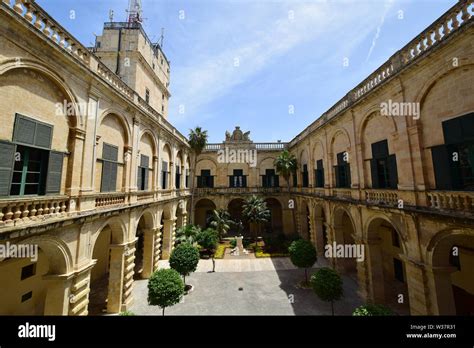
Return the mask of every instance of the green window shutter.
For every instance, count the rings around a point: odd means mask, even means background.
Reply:
[[[13,170],[14,165],[15,153],[15,144],[6,142],[0,141],[0,196],[8,196],[10,191],[11,178]]]
[[[46,148],[51,148],[52,134],[53,131],[52,126],[47,125],[39,123],[37,123],[36,126],[35,141],[34,145],[39,147]]]
[[[138,167],[137,176],[137,186],[138,190],[142,190],[142,167],[140,166]]]
[[[371,145],[372,151],[372,158],[379,159],[387,157],[389,155],[388,144],[387,140],[385,140],[378,142],[374,143]]]
[[[109,190],[110,192],[114,192],[116,191],[117,179],[118,164],[112,162],[110,168]]]
[[[24,144],[33,145],[35,144],[35,139],[36,121],[26,118],[20,115],[16,115],[15,126],[13,137],[13,141]]]
[[[54,194],[52,193],[58,194],[60,193],[62,176],[63,162],[64,154],[59,152],[50,151],[49,156],[48,166],[48,170],[46,182],[46,194]]]
[[[443,190],[450,190],[453,188],[452,184],[452,180],[450,166],[451,162],[449,154],[446,145],[440,145],[431,148],[432,159],[433,163],[436,183],[436,189]]]
[[[351,187],[351,171],[350,164],[346,164],[346,187],[349,188]]]
[[[145,155],[141,155],[141,163],[140,165],[145,168],[149,168],[149,157]]]
[[[398,172],[397,168],[396,155],[390,155],[389,157],[388,155],[388,160],[389,180],[389,187],[393,189],[397,189],[398,187]]]
[[[147,190],[148,190],[149,171],[148,167],[147,169],[146,167],[144,170],[144,189]]]
[[[109,186],[111,171],[111,164],[113,163],[106,161],[102,161],[102,168],[101,187],[101,192],[109,192],[110,190]]]
[[[103,148],[102,159],[110,161],[117,162],[118,160],[118,147],[108,144],[104,143],[103,146]]]
[[[372,188],[375,189],[380,187],[378,173],[377,162],[377,158],[376,160],[375,158],[370,160],[371,179],[372,181]]]

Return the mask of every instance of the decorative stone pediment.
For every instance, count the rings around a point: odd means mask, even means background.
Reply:
[[[250,131],[245,132],[245,133],[241,130],[239,126],[236,126],[232,134],[228,131],[227,130],[225,134],[226,136],[225,143],[252,143],[249,136],[250,135]]]

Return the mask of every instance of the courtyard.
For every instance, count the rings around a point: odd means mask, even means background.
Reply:
[[[310,289],[303,289],[297,285],[304,277],[304,270],[295,268],[288,258],[264,258],[266,259],[216,260],[216,272],[212,273],[212,264],[210,260],[201,260],[198,267],[197,271],[186,278],[186,283],[195,287],[180,303],[166,309],[165,315],[331,315],[331,308],[330,303],[321,301]],[[354,309],[363,304],[357,293],[357,282],[349,276],[343,275],[344,298],[335,304],[335,315],[351,315]],[[161,308],[147,305],[147,279],[136,281],[134,287],[134,302],[130,310],[136,315],[161,315]],[[308,273],[311,274],[327,264],[316,263]],[[168,267],[166,261],[160,261],[160,267]]]

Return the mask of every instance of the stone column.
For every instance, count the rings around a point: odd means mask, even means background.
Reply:
[[[424,270],[424,265],[420,262],[416,262],[407,258],[405,255],[400,255],[405,264],[407,287],[408,287],[410,310],[410,315],[430,315],[430,308],[428,290],[426,282],[427,280]]]
[[[91,270],[97,262],[96,260],[92,260],[91,262],[80,270],[76,272],[72,282],[69,298],[69,316],[81,316],[88,315],[88,310],[90,287],[90,278]]]
[[[82,155],[84,151],[84,145],[86,134],[84,130],[77,128],[73,128],[75,129],[70,129],[70,137],[74,139],[73,146],[73,151],[72,151],[67,164],[67,172],[68,174],[63,180],[69,177],[71,181],[66,184],[67,189],[65,194],[72,195],[78,195],[82,185],[81,181],[82,179],[82,172],[84,167]]]
[[[429,311],[430,315],[456,315],[456,307],[452,287],[451,274],[457,270],[455,267],[447,266],[449,267],[435,267],[426,265],[425,269],[426,273],[429,292],[429,296],[431,307]]]
[[[162,241],[161,227],[163,226],[159,225],[158,225],[156,229],[153,230],[154,240],[154,247],[153,251],[154,255],[153,260],[153,272],[157,270],[158,268],[158,260],[159,262],[161,256],[160,253],[160,249]]]
[[[325,247],[324,242],[324,231],[323,224],[324,219],[321,217],[314,217],[314,224],[315,236],[314,241],[316,249],[318,254],[318,258],[324,258]]]
[[[47,287],[45,303],[44,310],[44,315],[68,315],[69,311],[69,299],[70,289],[72,281],[72,275],[47,275],[43,277],[43,280],[47,282]]]
[[[366,273],[367,299],[374,303],[381,304],[385,303],[384,277],[383,272],[383,262],[381,246],[381,239],[372,239],[364,242],[365,248],[366,268],[364,273]]]
[[[107,313],[117,313],[121,311],[122,303],[124,271],[124,257],[126,244],[119,245],[110,245],[110,262],[109,275],[108,294]]]
[[[174,244],[176,224],[176,218],[174,218],[170,219],[164,220],[163,234],[162,238],[163,242],[162,243],[162,259],[168,259],[171,253],[174,248]]]
[[[136,238],[125,246],[124,253],[124,266],[123,289],[123,294],[122,298],[121,311],[127,310],[133,302],[133,297],[132,295],[134,278],[133,280],[135,265],[134,261],[135,257],[136,245],[138,238]]]

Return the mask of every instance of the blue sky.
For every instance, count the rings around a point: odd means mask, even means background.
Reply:
[[[288,142],[391,56],[453,5],[457,0],[213,0],[142,0],[145,20],[144,27],[152,41],[158,41],[162,27],[165,28],[164,51],[171,63],[171,94],[169,120],[186,136],[190,128],[198,125],[209,131],[209,142],[222,142],[226,130],[230,131],[238,124],[244,131],[251,130],[251,140],[261,142],[282,140]],[[127,0],[37,0],[39,4],[86,46],[94,45],[94,34],[100,34],[104,22],[108,21],[109,9],[113,9],[116,21],[126,20]],[[184,105],[184,113],[178,113],[179,105]],[[71,19],[70,10],[75,11],[75,18]],[[349,65],[343,66],[346,57]]]

